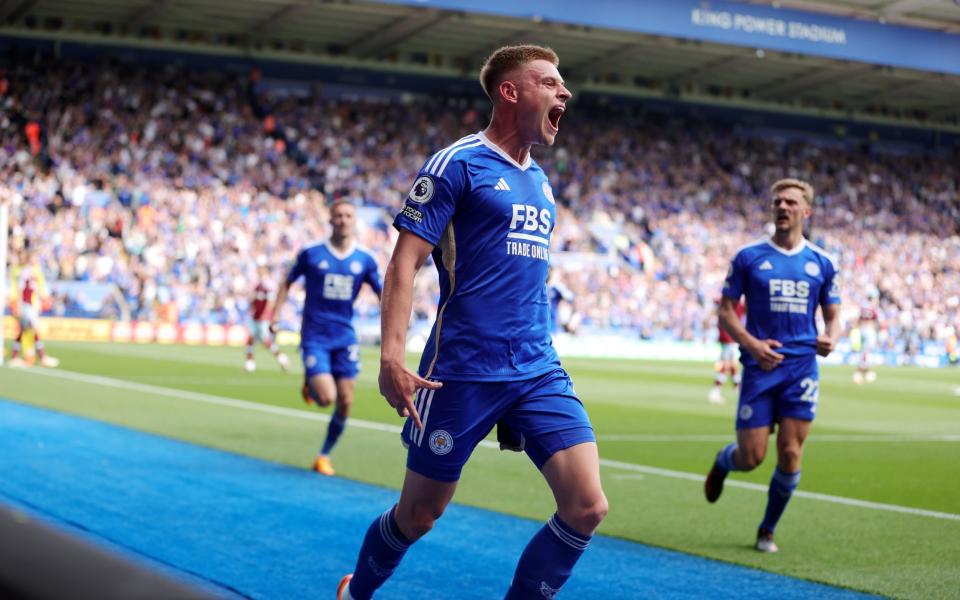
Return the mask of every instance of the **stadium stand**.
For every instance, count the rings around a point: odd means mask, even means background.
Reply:
[[[322,97],[252,76],[105,62],[44,61],[41,69],[21,59],[7,65],[2,177],[14,211],[13,249],[30,246],[50,279],[117,286],[124,302],[104,301],[99,316],[113,317],[127,304],[134,319],[178,323],[243,323],[257,264],[279,269],[303,242],[325,236],[326,201],[344,197],[365,208],[360,240],[386,263],[394,235],[388,224],[422,160],[442,142],[485,126],[472,98],[410,95],[404,99]],[[558,150],[541,156],[563,207],[553,246],[559,273],[573,293],[585,330],[612,330],[646,339],[707,340],[713,335],[713,306],[732,250],[764,234],[764,222],[753,207],[765,197],[765,184],[784,173],[812,180],[819,189],[814,238],[841,258],[847,304],[853,312],[872,295],[879,295],[881,343],[885,349],[915,354],[927,343],[943,344],[960,317],[958,174],[957,150],[928,151],[910,143],[892,148],[786,130],[775,132],[674,110],[672,114],[628,103],[617,107],[593,105],[589,96],[566,118]],[[68,287],[61,286],[46,314],[86,316]],[[416,316],[431,321],[437,288],[426,276],[418,295]],[[283,312],[289,326],[298,321],[296,297]],[[377,316],[371,297],[366,297],[360,314]],[[37,144],[25,131],[29,123],[37,124]]]

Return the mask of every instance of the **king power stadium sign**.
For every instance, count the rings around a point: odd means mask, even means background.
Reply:
[[[897,67],[960,75],[960,35],[925,29],[887,24],[814,12],[724,0],[590,0],[483,0],[379,0],[387,3],[464,11],[533,20],[584,25],[663,36],[681,38]]]
[[[827,44],[847,44],[847,34],[845,29],[801,21],[757,16],[740,12],[718,11],[695,7],[691,12],[690,22],[693,26],[745,32],[751,34],[757,34]]]

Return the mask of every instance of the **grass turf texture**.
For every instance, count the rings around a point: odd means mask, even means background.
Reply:
[[[960,521],[841,505],[811,498],[795,497],[777,531],[781,552],[770,557],[752,551],[753,537],[766,501],[766,493],[729,486],[716,506],[704,502],[701,482],[605,467],[602,473],[612,509],[601,533],[804,578],[895,597],[956,597],[960,582]],[[957,467],[960,462],[960,397],[953,394],[960,382],[956,370],[881,369],[875,385],[853,386],[849,368],[824,368],[821,375],[821,406],[805,455],[801,490],[948,513],[960,513]],[[733,392],[727,388],[728,405],[718,407],[705,402],[712,376],[709,365],[673,362],[566,360],[567,366],[596,426],[603,459],[704,474],[726,435],[732,439]],[[15,400],[87,416],[206,445],[307,468],[324,435],[324,423],[203,403],[145,390],[132,390],[8,369],[0,370],[0,395]],[[301,408],[299,367],[284,375],[266,353],[259,352],[257,373],[244,374],[242,349],[173,346],[49,343],[48,349],[62,360],[60,369],[284,407]],[[540,520],[554,510],[550,492],[526,457],[479,448],[466,468],[455,501]],[[338,475],[395,488],[401,484],[405,455],[397,434],[356,427],[347,430],[333,456]],[[365,349],[353,417],[400,426],[400,421],[376,391],[376,349]],[[766,485],[774,464],[772,446],[767,462],[752,474],[733,473],[732,479]],[[953,436],[951,441],[923,440],[936,435]],[[715,442],[697,436],[719,436]]]

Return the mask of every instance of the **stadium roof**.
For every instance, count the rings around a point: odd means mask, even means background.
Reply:
[[[561,54],[563,74],[578,87],[675,97],[706,97],[725,98],[750,104],[830,109],[956,126],[960,123],[960,76],[777,51],[554,22],[539,18],[524,19],[407,4],[310,0],[232,0],[227,4],[208,0],[9,0],[0,3],[0,34],[16,34],[28,29],[53,35],[96,34],[120,44],[123,39],[169,39],[199,46],[218,45],[249,51],[264,49],[295,53],[302,57],[393,67],[411,66],[458,74],[474,74],[484,56],[503,44],[522,42],[549,44]],[[953,33],[960,32],[960,4],[949,0],[782,0],[778,2],[752,2]]]
[[[955,33],[960,33],[960,3],[950,0],[782,0],[778,2],[767,0],[756,0],[751,3],[778,5],[782,7],[798,9],[903,25]]]

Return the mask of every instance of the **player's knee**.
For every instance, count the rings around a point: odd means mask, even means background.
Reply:
[[[785,469],[789,472],[797,471],[799,468],[802,456],[802,447],[798,445],[788,445],[779,449],[778,463],[781,469]]]
[[[336,401],[336,392],[332,393],[322,388],[318,389],[314,388],[314,395],[319,406],[324,407],[330,406],[332,404]]]
[[[583,534],[588,535],[592,534],[607,515],[609,510],[609,505],[605,496],[601,493],[599,497],[592,501],[566,510],[560,514],[560,518],[567,524],[575,530]]]
[[[402,513],[398,510],[396,517],[401,530],[412,542],[427,534],[433,527],[436,521],[442,516],[445,507],[439,506],[429,503],[415,504],[408,510]]]
[[[591,532],[597,528],[607,515],[609,511],[609,505],[606,496],[601,494],[600,498],[595,502],[584,512],[583,519],[585,525],[589,525]]]
[[[750,471],[761,465],[765,457],[766,452],[766,448],[741,448],[739,454],[738,467],[744,471]]]

